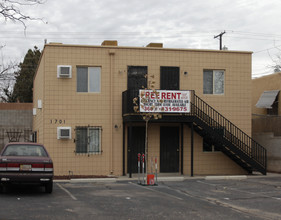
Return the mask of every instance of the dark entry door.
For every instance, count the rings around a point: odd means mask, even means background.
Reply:
[[[137,158],[138,153],[145,153],[145,127],[132,127],[132,137],[131,139],[132,143],[130,147],[129,145],[128,152],[128,172],[130,171],[130,167],[129,166],[131,166],[131,172],[133,173],[137,173],[138,171],[138,156]],[[129,139],[129,137],[127,138]],[[129,140],[128,141],[129,144]]]
[[[160,70],[160,88],[163,90],[179,90],[179,67],[161,67]]]
[[[179,172],[179,127],[160,127],[160,172]]]

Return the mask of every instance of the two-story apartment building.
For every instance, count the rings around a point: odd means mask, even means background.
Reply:
[[[189,95],[188,101],[190,110],[185,112],[176,111],[181,108],[174,108],[175,112],[160,112],[161,117],[157,119],[151,119],[148,123],[147,140],[148,165],[151,157],[158,159],[159,172],[177,173],[187,175],[226,174],[243,174],[257,170],[266,174],[266,158],[264,149],[250,138],[251,130],[251,52],[206,50],[176,49],[163,48],[162,44],[151,43],[146,47],[128,47],[118,46],[116,41],[104,41],[101,46],[66,45],[57,43],[51,43],[45,45],[34,81],[34,116],[33,129],[37,137],[37,141],[44,144],[54,160],[56,176],[69,175],[124,175],[137,172],[137,154],[145,151],[146,124],[142,116],[147,113],[137,113],[135,106],[139,106],[139,89],[150,88],[166,93],[162,98],[168,98],[174,92],[179,94],[186,90]],[[175,103],[180,102],[174,95]],[[157,103],[170,103],[164,100]]]
[[[281,111],[280,104],[281,98],[280,94],[281,86],[281,73],[277,72],[269,75],[256,78],[252,80],[252,136],[260,143],[265,147],[267,151],[268,165],[268,171],[275,172],[281,172],[281,125]]]

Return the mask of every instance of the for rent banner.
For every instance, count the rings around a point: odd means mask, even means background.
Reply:
[[[189,113],[190,111],[190,91],[167,90],[166,90],[139,90],[140,104],[140,112],[151,112],[172,113]]]

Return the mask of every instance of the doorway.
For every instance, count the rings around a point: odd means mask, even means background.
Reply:
[[[179,90],[179,67],[161,67],[160,70],[160,86],[161,90]]]
[[[179,127],[160,127],[160,172],[179,172]]]
[[[145,66],[128,66],[128,82],[127,86],[128,90],[137,90],[147,88],[147,67]]]
[[[142,153],[141,154],[145,153],[145,127],[134,127],[136,126],[132,127],[132,136],[131,140],[132,142],[128,149],[128,171],[132,170],[130,171],[133,173],[137,173],[138,171],[138,153]],[[141,173],[142,171],[142,165],[141,167]],[[129,139],[128,142],[129,144]]]

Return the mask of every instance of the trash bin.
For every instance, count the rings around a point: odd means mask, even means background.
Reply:
[[[148,174],[147,177],[147,185],[154,185],[155,183],[154,179],[154,175],[152,174]]]

